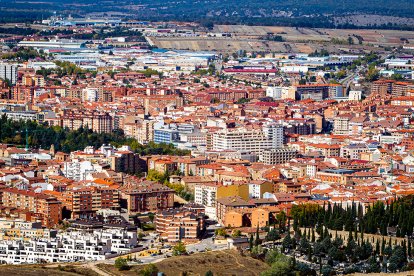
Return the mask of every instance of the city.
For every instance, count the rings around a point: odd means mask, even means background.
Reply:
[[[370,273],[374,275],[408,275],[414,268],[414,84],[414,34],[408,25],[403,28],[345,28],[331,29],[258,25],[202,24],[195,21],[162,21],[126,20],[116,15],[80,17],[53,12],[50,16],[27,23],[3,21],[0,31],[0,221],[0,274],[23,275],[358,275]]]

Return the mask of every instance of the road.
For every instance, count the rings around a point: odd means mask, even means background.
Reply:
[[[352,73],[352,74],[348,76],[342,80],[340,81],[342,85],[346,86],[345,87],[345,91],[347,91],[351,84],[357,74],[358,73]]]

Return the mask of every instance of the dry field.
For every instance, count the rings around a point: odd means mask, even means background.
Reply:
[[[233,275],[254,276],[258,275],[263,271],[269,268],[268,265],[258,260],[248,257],[241,256],[237,251],[231,250],[226,250],[224,251],[218,251],[195,254],[190,256],[172,257],[155,264],[159,270],[167,276],[171,276],[184,275],[181,273],[185,272],[189,275],[198,275],[203,276],[207,271],[211,270],[216,275],[224,275],[228,276]],[[142,265],[138,266],[134,266],[130,271],[117,271],[113,266],[104,264],[99,264],[98,267],[112,275],[136,275],[143,267]]]
[[[75,265],[62,264],[61,269],[54,265],[53,266],[47,265],[0,265],[0,275],[15,276],[43,276],[47,275],[60,276],[77,276],[81,275],[86,276],[99,276],[99,274],[87,268]]]
[[[198,37],[150,37],[151,42],[159,48],[198,51],[212,51],[224,53],[232,53],[240,50],[260,52],[271,52],[310,53],[316,50],[325,49],[331,52],[337,53],[346,52],[361,52],[378,51],[382,49],[378,46],[387,46],[396,47],[402,45],[402,39],[408,40],[410,44],[414,44],[414,32],[390,30],[374,30],[362,29],[356,30],[334,29],[320,29],[266,26],[223,25],[216,25],[214,32],[232,33],[232,38]],[[261,39],[269,33],[282,36],[285,42],[278,42]],[[354,45],[347,45],[348,37],[352,37]],[[332,40],[342,41],[345,44],[334,44]],[[358,43],[362,38],[362,45]]]

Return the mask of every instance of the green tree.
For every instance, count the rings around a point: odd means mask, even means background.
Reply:
[[[333,268],[329,265],[326,265],[322,267],[321,274],[324,276],[329,276],[333,274],[331,273],[335,273]]]
[[[277,229],[273,229],[269,231],[266,236],[266,240],[269,241],[275,241],[280,239],[280,235],[278,230]]]
[[[232,234],[233,237],[240,237],[241,235],[241,231],[237,229],[233,231]]]
[[[115,268],[116,268],[120,271],[122,271],[130,269],[130,268],[126,259],[121,257],[118,257],[115,261],[115,265],[114,263]]]
[[[215,234],[216,236],[220,236],[224,237],[227,236],[227,233],[225,228],[220,228],[215,230]]]
[[[206,276],[214,276],[213,272],[210,270],[206,272],[205,275]]]
[[[146,265],[142,270],[140,270],[138,274],[141,276],[155,276],[157,275],[159,270],[158,269],[156,265],[151,263],[151,264]]]
[[[177,243],[172,249],[172,253],[175,257],[176,256],[182,255],[187,253],[186,248],[184,244],[181,241]]]

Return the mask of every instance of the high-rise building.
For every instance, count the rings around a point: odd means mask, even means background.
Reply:
[[[2,63],[0,63],[0,78],[4,80],[9,80],[12,84],[16,84],[17,80],[17,65]]]
[[[283,147],[284,135],[284,133],[283,126],[278,124],[269,124],[265,126],[264,125],[263,130],[264,134],[270,139],[272,144],[272,148],[279,148]]]

